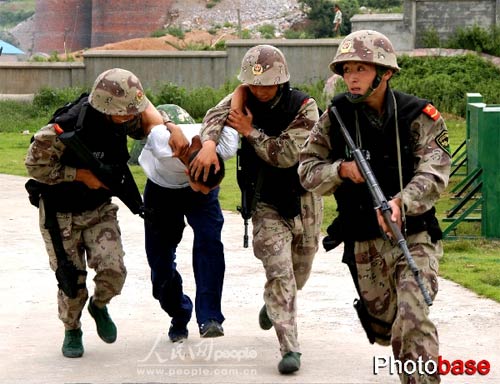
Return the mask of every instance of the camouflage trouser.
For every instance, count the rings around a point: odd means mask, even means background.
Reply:
[[[57,218],[61,233],[64,248],[69,258],[79,270],[86,271],[85,255],[89,267],[95,270],[96,274],[94,278],[95,286],[93,298],[96,305],[100,307],[108,303],[112,298],[120,293],[126,279],[126,269],[123,261],[124,253],[121,241],[121,235],[117,219],[118,205],[107,203],[94,210],[84,212],[80,214],[64,213],[57,213]],[[77,298],[72,299],[66,296],[62,290],[58,290],[58,303],[59,317],[64,324],[66,329],[76,329],[81,327],[80,319],[83,308],[88,298],[88,292],[86,288],[82,288],[78,292]],[[40,228],[49,258],[50,268],[55,271],[57,267],[57,260],[50,234],[44,227],[45,215],[43,204],[40,204]],[[79,276],[79,283],[85,283],[85,276]]]
[[[252,218],[253,228],[253,248],[255,256],[262,261],[266,274],[267,281],[264,290],[264,301],[266,305],[268,314],[274,326],[280,345],[280,350],[282,355],[290,351],[299,352],[300,348],[297,338],[296,309],[296,301],[297,291],[304,286],[310,274],[314,256],[317,251],[323,212],[323,202],[321,197],[307,192],[301,199],[301,214],[292,219],[283,219],[272,206],[262,203],[258,203],[256,211]]]
[[[417,361],[420,355],[424,361],[431,359],[437,362],[439,351],[438,333],[435,326],[429,318],[429,308],[426,304],[412,272],[402,252],[399,247],[381,239],[370,241],[355,243],[355,254],[359,285],[369,313],[376,318],[388,323],[392,323],[391,336],[390,341],[395,359],[403,362],[409,360]],[[410,252],[414,259],[423,281],[433,299],[438,292],[438,261],[443,253],[441,241],[433,245],[427,232],[422,232],[417,234],[409,236],[407,241]],[[401,383],[408,384],[439,383],[440,379],[436,372],[436,376],[414,377],[401,376]]]

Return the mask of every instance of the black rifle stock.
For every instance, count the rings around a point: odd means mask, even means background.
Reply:
[[[431,306],[433,302],[428,291],[424,285],[417,266],[410,252],[405,239],[398,225],[391,220],[392,211],[388,202],[375,177],[369,164],[365,158],[361,150],[356,146],[342,120],[336,108],[333,105],[331,109],[339,123],[342,134],[349,148],[353,155],[357,165],[365,180],[373,200],[375,209],[380,209],[386,223],[396,238],[398,245],[403,252],[409,266],[422,293],[427,306]]]
[[[76,131],[64,132],[57,123],[53,125],[58,135],[58,137],[88,168],[111,192],[115,196],[121,200],[130,210],[133,214],[138,214],[144,218],[144,210],[142,197],[127,165],[122,166],[118,168],[106,165],[94,157],[92,153],[78,136]]]

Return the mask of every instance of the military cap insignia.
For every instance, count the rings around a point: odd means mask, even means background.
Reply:
[[[264,71],[264,69],[262,65],[258,63],[257,63],[253,65],[252,70],[253,75],[257,75],[255,76],[261,75]]]
[[[342,53],[346,53],[350,52],[353,46],[353,41],[351,40],[347,40],[343,42],[340,48],[340,52]]]
[[[442,130],[438,135],[435,140],[436,144],[442,149],[449,155],[451,156],[448,133],[447,130]]]
[[[436,121],[439,119],[440,115],[439,111],[431,104],[427,104],[423,110],[423,114],[424,113],[429,116],[432,120]]]
[[[142,91],[138,90],[135,97],[137,103],[140,103],[144,98],[144,93]]]

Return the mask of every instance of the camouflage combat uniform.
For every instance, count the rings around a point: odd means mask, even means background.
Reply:
[[[359,184],[341,178],[338,171],[341,163],[352,158],[341,134],[338,123],[333,114],[325,112],[313,129],[300,155],[299,173],[302,185],[308,190],[324,195],[335,194],[338,205],[340,222],[332,225],[337,233],[330,233],[345,242],[344,261],[349,264],[348,256],[354,257],[361,298],[371,316],[386,323],[388,327],[380,327],[375,320],[371,326],[378,334],[374,341],[385,346],[391,344],[395,358],[401,361],[417,360],[420,355],[424,361],[431,359],[437,361],[439,344],[437,330],[429,316],[429,309],[402,252],[397,244],[383,238],[379,228],[372,201],[365,183]],[[450,159],[445,122],[436,109],[426,101],[387,88],[383,118],[378,118],[365,104],[347,101],[348,93],[338,95],[332,100],[355,142],[363,150],[368,150],[372,169],[387,198],[400,197],[405,210],[408,229],[406,241],[426,288],[433,299],[438,291],[438,261],[443,253],[440,230],[432,208],[449,181]],[[359,42],[365,39],[371,44],[370,34],[361,32],[353,35],[354,45],[349,41],[344,43],[346,53],[351,47],[372,52],[387,46],[388,39],[367,48]],[[440,381],[439,374],[429,376],[401,376],[401,383],[436,383]],[[398,129],[401,148],[403,187],[402,195],[399,186],[396,129]],[[363,61],[361,54],[353,53],[352,61]],[[398,70],[395,60],[389,67]],[[349,255],[345,254],[348,247],[353,252]],[[395,125],[395,110],[399,122]],[[373,33],[377,38],[384,35]]]
[[[300,214],[291,218],[284,218],[273,205],[261,201],[257,203],[255,212],[252,217],[253,231],[253,250],[256,257],[262,261],[266,274],[267,280],[264,291],[264,299],[269,317],[273,323],[280,345],[280,350],[282,355],[288,352],[300,352],[297,336],[297,293],[305,284],[310,274],[313,260],[317,251],[322,219],[322,197],[316,194],[307,192],[300,197]],[[300,108],[294,120],[277,137],[269,136],[262,130],[256,129],[246,138],[260,158],[274,167],[288,168],[297,164],[299,151],[318,117],[318,111],[316,103],[312,98],[307,98]],[[201,130],[202,142],[210,139],[216,142],[230,110],[232,94],[227,96],[216,106],[207,112]],[[264,179],[263,184],[273,181]],[[258,112],[253,110],[254,116]]]
[[[120,293],[126,279],[126,270],[123,259],[124,253],[117,217],[118,206],[111,202],[111,193],[105,189],[91,189],[81,182],[75,181],[77,168],[85,168],[84,164],[79,163],[60,140],[52,122],[37,131],[29,148],[25,163],[29,176],[52,189],[52,194],[60,193],[55,196],[55,210],[64,249],[69,260],[81,271],[86,271],[86,265],[95,270],[93,303],[99,307],[106,305],[112,298]],[[141,113],[149,103],[136,77],[123,70],[110,70],[98,79],[90,96],[84,96],[67,110],[53,118],[64,131],[75,130],[80,111],[85,107],[84,120],[79,129],[79,136],[97,158],[105,164],[126,164],[128,159],[127,142],[127,134],[136,137],[144,136],[144,131],[141,125]],[[79,289],[75,298],[70,298],[60,288],[58,292],[58,304],[59,316],[67,330],[79,329],[82,310],[88,298],[87,287]],[[54,272],[57,268],[57,259],[51,236],[45,227],[46,205],[43,196],[40,200],[39,219],[40,228],[49,258],[50,265]],[[116,124],[111,121],[108,113],[118,116],[123,115],[135,115],[131,121],[121,124]],[[79,283],[85,283],[85,275],[79,276]]]

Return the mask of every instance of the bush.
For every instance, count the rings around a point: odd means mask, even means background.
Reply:
[[[275,37],[275,29],[274,25],[268,24],[264,25],[263,25],[258,28],[258,32],[260,32],[261,36],[266,39],[271,39]]]
[[[391,80],[393,87],[408,93],[432,100],[438,109],[460,116],[465,118],[466,100],[466,93],[477,92],[482,94],[485,103],[494,104],[500,101],[497,89],[500,85],[499,81],[494,79],[500,79],[500,70],[488,61],[476,55],[470,54],[456,57],[431,57],[433,58],[403,56],[397,59],[402,71]]]
[[[88,92],[90,90],[80,87],[66,88],[60,89],[56,89],[47,87],[43,87],[40,91],[36,93],[34,97],[33,104],[34,108],[42,113],[49,113],[53,111],[67,103],[76,99],[84,92]]]
[[[184,31],[179,27],[173,26],[171,26],[166,29],[167,34],[169,34],[180,39],[184,39],[185,35]]]
[[[425,31],[424,31],[422,39],[422,46],[425,48],[437,48],[441,47],[441,43],[440,38],[438,33],[434,27],[432,27]]]
[[[490,54],[494,56],[500,56],[500,27],[494,26],[488,29],[484,29],[477,25],[466,28],[459,28],[449,40],[446,44],[446,48],[461,49],[465,49]]]

